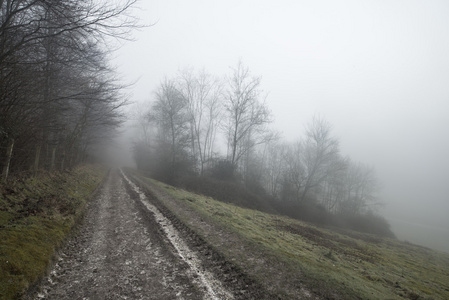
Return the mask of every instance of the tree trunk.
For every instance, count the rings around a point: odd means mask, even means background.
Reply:
[[[36,176],[39,168],[40,157],[41,151],[41,145],[40,143],[37,145],[36,152],[34,166],[34,176]]]
[[[14,139],[10,139],[7,149],[6,158],[5,164],[3,172],[3,182],[6,183],[9,173],[10,165],[14,144]]]
[[[54,171],[55,167],[55,163],[56,153],[57,146],[53,146],[51,160],[50,170],[53,171]]]
[[[65,160],[66,154],[65,147],[62,152],[61,164],[60,169],[62,171],[64,170],[65,166]]]

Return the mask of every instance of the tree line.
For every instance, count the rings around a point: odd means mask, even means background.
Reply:
[[[2,177],[5,182],[11,172],[32,171],[36,172],[40,169],[61,170],[72,167],[84,159],[89,149],[99,142],[110,137],[114,130],[122,121],[123,116],[119,108],[125,103],[121,92],[122,86],[114,75],[114,71],[108,64],[108,55],[110,51],[107,41],[126,38],[130,30],[136,26],[136,20],[128,14],[136,1],[130,0],[118,2],[70,0],[66,1],[48,0],[0,0],[0,148]]]
[[[181,184],[186,177],[213,178],[240,183],[250,190],[275,202],[281,203],[314,204],[332,214],[362,215],[372,211],[379,202],[376,196],[379,187],[373,167],[360,163],[356,163],[341,154],[338,139],[332,136],[332,125],[323,118],[315,117],[307,124],[303,137],[292,143],[284,142],[279,134],[269,128],[273,117],[265,101],[266,96],[261,88],[261,77],[251,75],[249,68],[240,62],[225,79],[200,71],[189,69],[183,70],[171,78],[165,78],[154,93],[154,98],[148,106],[139,108],[136,120],[139,131],[139,138],[134,142],[133,153],[138,168],[145,170],[158,179],[174,184]]]

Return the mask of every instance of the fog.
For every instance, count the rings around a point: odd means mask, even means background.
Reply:
[[[207,1],[141,1],[139,15],[142,24],[152,25],[134,33],[135,42],[125,42],[116,55],[114,62],[126,82],[137,82],[130,88],[132,101],[146,103],[152,98],[152,92],[165,76],[174,76],[179,69],[187,67],[203,68],[212,74],[225,75],[240,59],[248,66],[253,74],[262,76],[262,87],[268,94],[266,102],[275,117],[273,127],[282,132],[284,140],[293,141],[303,133],[305,124],[316,114],[322,116],[333,125],[333,132],[340,140],[341,152],[355,160],[374,166],[382,186],[380,198],[385,205],[380,211],[390,222],[398,238],[449,252],[449,218],[445,217],[449,209],[449,18],[449,3],[444,1]],[[128,135],[121,138],[120,149],[128,154],[130,139]]]

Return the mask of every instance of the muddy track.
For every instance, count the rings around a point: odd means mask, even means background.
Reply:
[[[196,255],[199,260],[200,269],[206,270],[214,276],[214,280],[220,281],[223,287],[233,295],[230,297],[218,297],[218,299],[256,299],[278,299],[277,295],[271,294],[262,286],[246,275],[247,273],[221,255],[219,250],[216,249],[177,218],[173,212],[168,209],[160,199],[155,195],[161,193],[161,191],[156,192],[151,185],[144,184],[138,179],[127,173],[126,177],[132,182],[127,184],[129,193],[134,195],[135,198],[145,198],[140,203],[143,207],[145,202],[149,202],[153,205],[166,217],[181,236],[191,251]],[[195,214],[191,214],[189,218],[199,218]],[[196,220],[206,226],[208,226],[200,220]],[[164,193],[164,198],[171,197]],[[215,234],[221,234],[218,230]],[[140,193],[135,193],[137,189]],[[207,297],[204,299],[211,299]]]
[[[90,203],[79,232],[69,240],[57,259],[49,275],[30,299],[224,299],[241,298],[228,291],[212,272],[205,269],[200,254],[190,253],[189,243],[185,242],[183,234],[179,233],[171,221],[151,210],[149,201],[140,198],[141,191],[115,169],[109,173],[108,177],[96,196]],[[173,231],[165,229],[171,226]]]

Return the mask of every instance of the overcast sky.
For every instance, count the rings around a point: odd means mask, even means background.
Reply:
[[[254,75],[262,76],[262,87],[268,94],[267,103],[276,118],[273,127],[282,132],[286,140],[293,141],[301,136],[305,125],[315,114],[325,117],[333,126],[333,132],[340,140],[342,154],[350,156],[354,160],[373,165],[382,183],[382,199],[386,204],[383,214],[393,220],[394,229],[405,231],[410,222],[439,229],[439,237],[449,241],[449,102],[449,1],[281,1],[196,1],[144,0],[139,4],[142,9],[139,13],[142,24],[156,24],[133,34],[136,42],[126,43],[116,54],[115,64],[126,81],[138,80],[131,90],[133,101],[151,100],[152,92],[165,76],[172,76],[180,69],[190,66],[218,75],[230,74],[230,69],[241,59]],[[400,236],[414,241],[404,232]],[[446,246],[435,245],[441,249]]]

